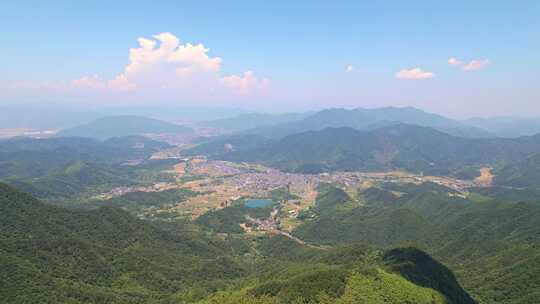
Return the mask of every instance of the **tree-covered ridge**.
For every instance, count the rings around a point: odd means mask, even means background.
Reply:
[[[395,108],[397,107],[382,107],[384,108],[366,109],[362,108],[350,109],[337,108],[325,109],[320,111],[296,120],[270,126],[264,126],[245,131],[246,134],[252,134],[277,139],[298,133],[322,130],[326,128],[341,128],[346,127],[361,130],[371,130],[386,126],[398,124],[414,124],[419,126],[430,127],[442,132],[456,136],[476,138],[489,137],[494,137],[493,134],[480,128],[464,124],[464,123],[435,114],[425,112],[421,110],[411,107]]]

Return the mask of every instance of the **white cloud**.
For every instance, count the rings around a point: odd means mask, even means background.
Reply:
[[[182,89],[183,91],[212,92],[219,87],[229,88],[232,93],[243,95],[257,94],[262,92],[266,92],[269,86],[269,80],[265,78],[259,79],[250,70],[240,75],[221,75],[222,58],[209,56],[209,49],[202,44],[181,43],[177,37],[170,33],[160,33],[151,39],[143,38],[138,39],[139,47],[130,49],[129,54],[129,63],[122,74],[118,76],[114,84],[127,88],[153,88]]]
[[[353,71],[354,69],[353,65],[347,65],[345,69],[345,73],[346,72],[348,73]]]
[[[452,57],[448,59],[448,64],[455,66],[458,66],[463,64],[463,62],[453,57]]]
[[[210,57],[208,54],[209,50],[201,44],[194,45],[190,43],[181,44],[179,39],[170,33],[162,33],[157,35],[153,36],[154,40],[143,38],[138,39],[140,47],[130,49],[129,54],[130,63],[127,65],[123,74],[124,78],[131,83],[135,83],[137,87],[180,88],[186,88],[198,84],[202,84],[202,79],[207,85],[209,80],[216,81],[219,77],[222,59],[218,57]]]
[[[209,56],[209,49],[202,44],[181,43],[180,39],[171,33],[166,32],[155,35],[151,38],[142,37],[137,40],[139,47],[129,49],[129,62],[121,73],[112,79],[106,80],[97,75],[86,76],[66,82],[45,83],[39,84],[28,82],[16,84],[16,87],[22,88],[45,89],[115,91],[136,91],[168,89],[174,89],[176,93],[182,96],[214,94],[217,88],[220,94],[237,94],[242,95],[259,94],[268,91],[270,81],[265,78],[258,78],[251,70],[238,75],[222,75],[221,70],[222,58]]]
[[[471,61],[463,67],[463,70],[466,71],[471,71],[478,70],[484,68],[490,64],[491,62],[487,59],[477,59]]]
[[[433,78],[435,76],[434,73],[430,72],[423,71],[421,68],[414,68],[410,69],[405,69],[401,70],[395,74],[395,78],[399,79],[412,80],[420,80]]]

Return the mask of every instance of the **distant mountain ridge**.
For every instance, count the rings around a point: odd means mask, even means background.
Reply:
[[[192,129],[187,127],[178,125],[155,119],[139,116],[124,115],[122,116],[110,116],[97,119],[91,122],[68,129],[62,130],[55,135],[58,137],[86,137],[99,139],[103,140],[108,138],[140,135],[148,133],[175,133],[180,134],[193,133]]]

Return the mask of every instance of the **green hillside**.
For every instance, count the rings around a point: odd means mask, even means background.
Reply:
[[[333,245],[362,242],[385,248],[400,246],[414,246],[429,252],[456,271],[461,282],[483,303],[535,303],[534,297],[540,289],[538,250],[540,245],[540,206],[536,203],[511,202],[492,199],[477,202],[453,196],[448,189],[428,184],[399,186],[398,190],[405,194],[400,197],[392,196],[391,192],[384,189],[369,189],[360,193],[357,199],[363,203],[353,208],[339,208],[335,207],[345,204],[352,206],[353,198],[348,198],[349,203],[343,201],[342,197],[328,194],[340,192],[330,188],[322,188],[311,217],[294,231],[295,235],[310,243]],[[390,183],[387,188],[392,191],[396,190]]]
[[[362,246],[337,247],[329,250],[320,250],[302,246],[282,237],[266,238],[250,242],[230,236],[223,239],[211,233],[203,232],[191,223],[170,223],[159,227],[148,222],[136,219],[127,213],[116,208],[104,207],[91,211],[69,210],[44,204],[30,196],[0,183],[0,297],[7,303],[243,303],[379,303],[475,303],[457,283],[448,269],[417,249],[401,249],[385,253]],[[280,255],[271,252],[281,245]]]

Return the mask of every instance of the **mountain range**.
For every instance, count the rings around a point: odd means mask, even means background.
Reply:
[[[280,123],[275,122],[270,125],[263,125],[250,129],[244,131],[244,133],[262,136],[269,138],[280,138],[297,133],[320,130],[327,128],[333,128],[348,127],[360,130],[369,130],[395,124],[403,123],[431,127],[450,134],[463,137],[494,137],[494,135],[485,130],[467,125],[458,121],[447,118],[436,114],[428,113],[412,107],[401,108],[387,107],[388,108],[365,109],[361,108],[353,109],[345,109],[339,108],[327,109],[314,113],[310,113],[302,116],[296,115],[297,120]],[[239,125],[243,117],[237,117]]]

